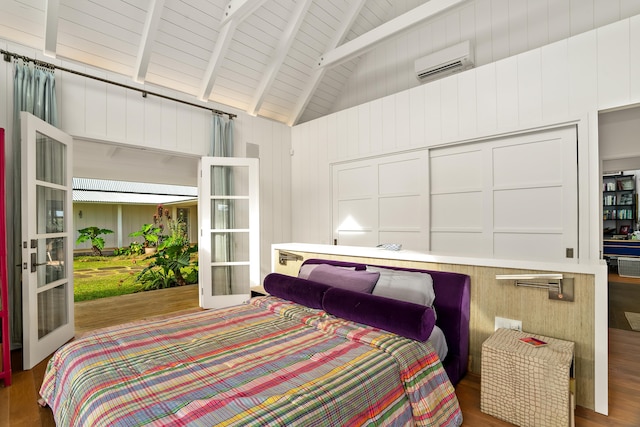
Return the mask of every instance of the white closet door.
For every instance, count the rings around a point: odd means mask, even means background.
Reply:
[[[491,256],[500,258],[559,261],[578,257],[577,142],[576,127],[550,130],[431,150],[430,155],[431,183],[431,250],[437,252],[452,252],[460,255]]]
[[[383,243],[400,243],[404,249],[428,250],[428,158],[426,150],[418,151],[337,164],[332,167],[333,183],[332,213],[334,237],[340,245],[373,247]]]

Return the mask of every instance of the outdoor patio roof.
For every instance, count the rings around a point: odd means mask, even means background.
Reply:
[[[188,186],[157,184],[134,182],[105,180],[82,178],[73,178],[73,202],[90,203],[135,204],[148,204],[152,205],[178,203],[197,199],[197,188]]]

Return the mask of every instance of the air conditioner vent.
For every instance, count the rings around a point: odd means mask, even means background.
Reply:
[[[448,64],[429,70],[423,72],[418,75],[418,79],[422,80],[427,78],[433,75],[442,73],[448,71],[463,67],[462,61],[455,61],[455,62]]]
[[[416,77],[421,81],[427,81],[448,75],[474,67],[474,58],[472,46],[468,40],[458,44],[415,60],[415,67]]]

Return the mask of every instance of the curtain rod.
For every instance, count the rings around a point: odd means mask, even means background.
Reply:
[[[106,79],[70,69],[62,67],[46,62],[0,49],[0,53],[4,55],[4,59],[6,62],[10,62],[12,57],[28,62],[32,62],[36,65],[51,69],[55,69],[88,78],[96,80],[124,88],[141,92],[143,97],[145,98],[150,95],[199,108],[208,110],[215,114],[222,115],[227,115],[231,119],[237,117],[237,115],[186,101],[157,93],[116,82]]]

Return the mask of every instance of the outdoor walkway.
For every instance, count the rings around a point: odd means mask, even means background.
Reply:
[[[89,331],[156,316],[168,315],[173,313],[199,310],[198,285],[189,285],[180,287],[141,292],[130,294],[74,303],[75,313],[75,322],[76,338]]]
[[[137,275],[141,271],[143,270],[144,266],[140,265],[134,265],[132,266],[125,266],[103,267],[91,269],[74,270],[74,278],[86,278],[100,276],[107,276],[112,274],[115,272],[130,272]]]

